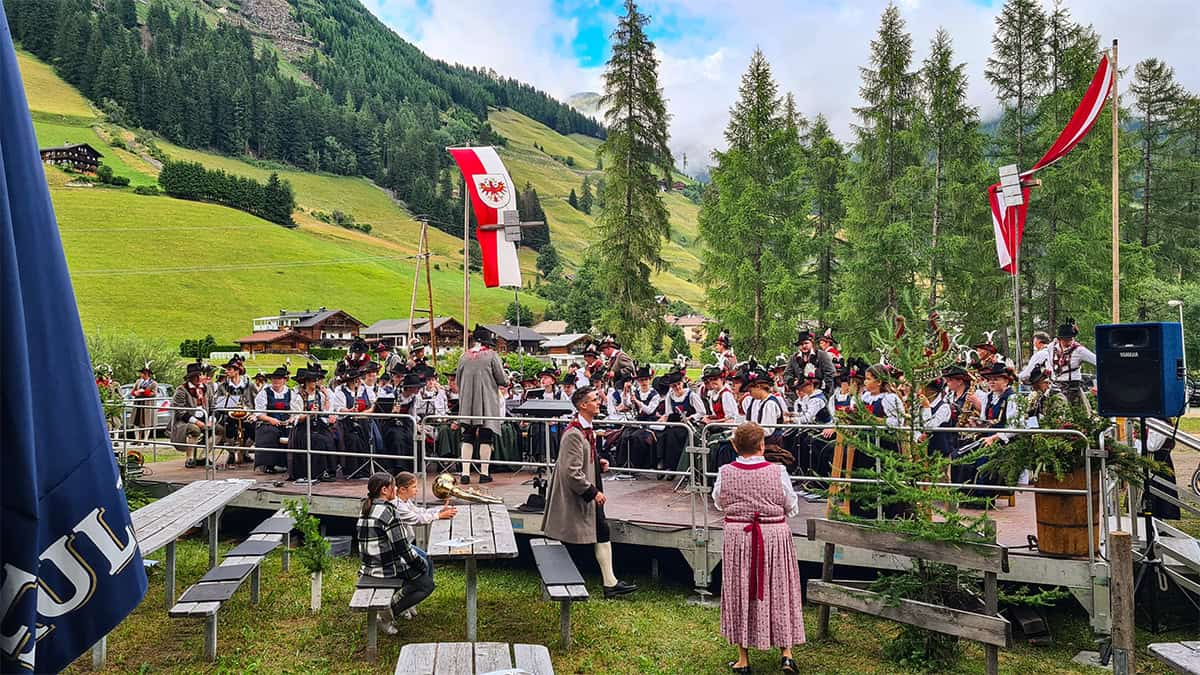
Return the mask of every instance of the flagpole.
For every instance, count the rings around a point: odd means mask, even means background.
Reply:
[[[469,227],[469,199],[467,181],[464,175],[462,195],[464,203],[463,218],[463,246],[464,266],[463,329],[463,350],[468,349],[471,330],[469,321],[470,283]]]
[[[1019,270],[1020,244],[1014,245],[1012,285],[1014,320],[1014,330],[1015,344],[1013,352],[1014,364],[1014,369],[1020,369],[1022,358],[1022,348],[1021,325]],[[1017,217],[1015,208],[1012,212],[1013,241],[1018,242],[1017,235]]]
[[[1111,52],[1112,84],[1111,94],[1112,108],[1112,189],[1111,196],[1112,218],[1112,323],[1120,323],[1120,256],[1119,247],[1120,235],[1119,212],[1119,110],[1118,65],[1118,40],[1113,38]]]

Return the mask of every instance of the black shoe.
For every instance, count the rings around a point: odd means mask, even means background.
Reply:
[[[196,466],[194,459],[189,458],[185,460],[184,468],[190,469]]]
[[[481,484],[493,482],[493,478],[489,475],[480,475],[478,482]]]
[[[782,672],[786,673],[799,674],[798,666],[794,659],[790,657],[781,657],[781,668]]]
[[[741,675],[750,675],[752,672],[751,666],[748,664],[742,667],[737,667],[734,665],[737,661],[732,661],[727,663],[732,672]]]
[[[637,590],[637,586],[620,580],[618,580],[616,584],[612,586],[607,586],[603,587],[603,592],[605,599],[610,599],[630,594]]]
[[[471,480],[469,475],[464,476],[460,476],[459,483],[463,485],[470,484]],[[482,477],[481,480],[482,483]]]

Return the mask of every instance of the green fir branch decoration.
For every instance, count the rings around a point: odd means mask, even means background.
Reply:
[[[308,573],[313,574],[328,572],[332,569],[331,544],[320,534],[320,522],[318,518],[310,513],[308,503],[304,500],[290,499],[285,501],[285,510],[294,520],[296,529],[303,535],[303,543],[292,552]]]

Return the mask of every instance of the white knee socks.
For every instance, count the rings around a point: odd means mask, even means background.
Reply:
[[[616,585],[618,580],[613,571],[612,554],[611,542],[595,543],[594,545],[595,555],[602,575],[603,585],[607,587],[611,587]]]
[[[469,476],[471,467],[470,461],[473,455],[473,448],[472,444],[468,442],[461,443],[461,459],[466,460],[460,466],[460,472],[461,476]]]
[[[481,464],[480,465],[479,472],[481,476],[489,476],[489,471],[488,462],[490,459],[492,452],[492,444],[482,444],[481,442],[479,451]]]

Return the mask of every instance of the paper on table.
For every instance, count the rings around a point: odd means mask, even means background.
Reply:
[[[456,548],[468,546],[483,540],[479,538],[455,538],[446,541],[434,543],[433,546],[442,546],[450,548]]]

